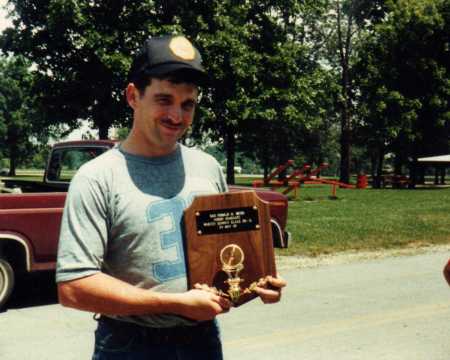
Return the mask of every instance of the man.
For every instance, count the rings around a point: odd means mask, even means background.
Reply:
[[[198,95],[198,86],[207,80],[199,53],[186,38],[178,35],[148,39],[132,65],[125,97],[133,112],[133,125],[128,137],[119,147],[100,156],[82,167],[71,182],[62,222],[57,269],[58,294],[62,305],[100,314],[95,342],[94,359],[222,359],[221,345],[215,317],[229,310],[231,305],[229,301],[213,292],[200,289],[188,290],[180,224],[183,211],[196,195],[222,192],[228,190],[217,160],[202,152],[184,147],[177,142],[192,123]],[[286,284],[282,279],[268,278],[271,288],[257,288],[257,292],[264,302],[277,302],[280,297],[280,289]]]

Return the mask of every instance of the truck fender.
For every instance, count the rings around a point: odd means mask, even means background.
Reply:
[[[31,271],[32,258],[32,254],[30,246],[28,242],[24,237],[19,234],[11,233],[8,232],[4,233],[0,232],[0,258],[4,256],[8,259],[8,254],[6,253],[7,249],[6,248],[10,246],[22,251],[21,258],[24,253],[26,259],[12,259],[18,261],[26,267],[22,270],[26,270],[27,272]]]

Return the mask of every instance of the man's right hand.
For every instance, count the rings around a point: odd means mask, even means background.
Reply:
[[[179,314],[185,317],[198,321],[202,321],[214,319],[217,315],[229,311],[231,306],[231,302],[225,298],[208,291],[203,290],[193,289],[181,294],[181,304]]]
[[[59,299],[62,305],[95,313],[127,316],[132,315],[165,314],[175,314],[199,321],[212,319],[216,316],[229,310],[231,303],[226,299],[210,291],[196,289],[181,293],[165,293],[139,288],[100,272],[90,276],[70,281],[59,283],[58,288]]]

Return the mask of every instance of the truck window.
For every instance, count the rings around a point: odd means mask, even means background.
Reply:
[[[81,148],[77,148],[57,149],[53,151],[49,164],[46,180],[50,182],[69,182],[81,166],[88,161],[98,156],[107,150],[107,148],[99,147],[85,147]]]

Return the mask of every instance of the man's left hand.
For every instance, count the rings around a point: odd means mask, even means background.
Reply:
[[[266,276],[263,281],[264,285],[255,287],[254,290],[260,297],[262,301],[266,304],[273,303],[280,301],[282,288],[288,285],[286,281],[280,277]]]

